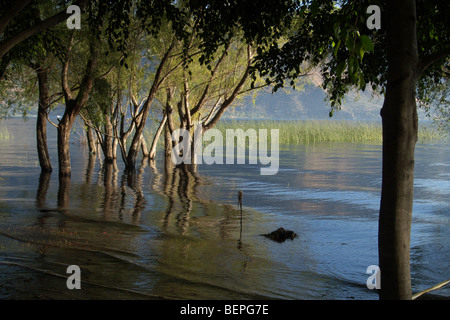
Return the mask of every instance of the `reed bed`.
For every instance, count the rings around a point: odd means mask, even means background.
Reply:
[[[0,123],[0,141],[7,141],[11,139],[12,137],[12,136],[9,131],[7,127],[3,126]]]
[[[224,133],[226,129],[254,129],[258,132],[259,129],[267,129],[270,140],[270,129],[279,129],[279,140],[280,144],[305,144],[325,142],[373,143],[382,144],[382,130],[381,123],[373,122],[340,121],[334,120],[280,121],[274,120],[229,120],[219,122],[216,127]],[[421,124],[419,130],[419,142],[436,142],[445,139],[444,135],[431,125]]]
[[[382,144],[382,130],[381,123],[377,122],[367,122],[332,120],[247,120],[227,120],[220,120],[214,128],[222,132],[224,138],[226,134],[226,129],[241,129],[245,131],[249,129],[255,129],[258,136],[259,129],[267,129],[267,136],[270,143],[270,129],[279,129],[279,143],[284,145],[295,144],[311,144],[325,142],[364,143],[377,144]],[[419,143],[432,143],[448,141],[448,136],[441,132],[434,126],[429,123],[421,123],[419,126]],[[144,136],[148,144],[149,149],[157,127],[151,127],[144,130]],[[158,144],[158,149],[164,144],[162,135]]]

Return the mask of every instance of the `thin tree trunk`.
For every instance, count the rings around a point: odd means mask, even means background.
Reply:
[[[48,150],[47,141],[47,111],[49,107],[50,100],[49,99],[48,76],[48,71],[39,67],[36,71],[37,73],[39,88],[39,101],[36,128],[37,149],[40,166],[42,171],[48,172],[52,172],[52,167]]]
[[[92,124],[90,120],[86,120],[83,118],[84,124],[85,122],[85,127],[88,144],[88,146],[90,154],[94,155],[97,154],[98,148],[97,150],[98,145],[96,136],[92,128]]]
[[[167,99],[165,109],[165,115],[167,118],[164,128],[164,155],[165,171],[166,175],[172,172],[174,166],[171,157],[172,150],[174,146],[174,141],[172,141],[172,134],[174,130],[173,122],[173,118],[172,111],[173,113],[172,101],[174,90],[171,88],[167,88]]]
[[[142,133],[140,143],[141,149],[143,156],[144,159],[149,157],[149,153],[146,141],[145,140],[144,136]]]
[[[126,167],[128,167],[127,164],[128,159],[127,158],[126,142],[128,137],[131,133],[131,132],[134,127],[134,121],[126,131],[124,130],[125,122],[125,113],[121,112],[120,119],[120,129],[119,127],[120,133],[117,135],[119,136],[117,140],[121,153],[121,155]]]
[[[63,117],[58,126],[57,131],[58,156],[59,176],[70,176],[71,174],[70,146],[70,131],[72,126],[72,122],[69,116],[63,116]]]
[[[418,56],[416,34],[416,9],[414,0],[388,1],[387,12],[387,26],[388,74],[385,100],[381,111],[383,132],[383,155],[382,188],[379,223],[379,263],[381,274],[381,280],[380,299],[412,299],[410,269],[410,240],[413,199],[414,153],[418,130],[418,121],[415,97],[417,77]]]
[[[166,113],[161,121],[159,126],[155,134],[151,147],[149,154],[149,158],[151,159],[155,159],[156,153],[156,149],[158,141],[163,130],[164,130],[167,119],[167,115]]]
[[[169,122],[167,121],[165,126],[164,135],[164,143],[165,141],[164,150],[164,166],[166,174],[172,172],[174,165],[171,158],[172,148],[173,147],[172,140],[171,132],[169,128]]]
[[[105,146],[104,147],[104,151],[105,161],[108,163],[112,163],[116,158],[116,151],[114,148],[115,143],[114,142],[115,139],[113,135],[114,135],[113,126],[111,122],[111,120],[108,114],[105,114],[105,122],[104,127],[105,131],[104,142]]]

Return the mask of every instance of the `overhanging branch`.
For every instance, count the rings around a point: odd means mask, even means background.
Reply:
[[[418,68],[419,74],[423,73],[426,69],[436,62],[448,56],[450,56],[450,47],[448,47],[441,50],[427,56],[421,59],[420,60]]]

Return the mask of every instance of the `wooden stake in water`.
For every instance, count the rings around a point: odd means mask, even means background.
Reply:
[[[238,193],[238,204],[240,208],[241,214],[241,218],[242,216],[242,204],[243,192],[240,190]]]

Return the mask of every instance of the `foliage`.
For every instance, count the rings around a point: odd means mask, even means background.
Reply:
[[[424,108],[427,112],[427,114],[441,131],[445,133],[450,133],[450,73],[444,66],[441,70],[441,76],[436,79],[423,79],[418,84],[418,102],[420,107]]]
[[[311,1],[278,1],[268,4],[273,11],[269,15],[269,8],[256,1],[190,1],[190,5],[197,8],[192,11],[199,16],[199,26],[203,31],[201,35],[207,45],[205,53],[216,50],[217,44],[224,40],[224,35],[237,26],[243,29],[246,39],[257,46],[258,56],[253,70],[267,77],[268,82],[275,80],[274,91],[285,85],[286,80],[296,79],[300,73],[299,67],[306,63],[320,67],[323,80],[323,87],[327,91],[332,108],[330,116],[335,108],[339,108],[345,93],[354,88],[363,90],[368,86],[384,95],[387,78],[387,65],[385,16],[386,0],[339,1],[319,0]],[[442,77],[442,64],[448,69],[448,63],[441,59],[450,53],[449,30],[450,5],[446,1],[432,0],[434,1],[418,0],[417,5],[418,18],[417,23],[417,35],[419,46],[419,52],[423,66],[419,81],[425,90],[418,91],[419,96],[433,91],[434,84],[440,84]],[[366,11],[369,5],[378,5],[381,9],[381,30],[371,30],[367,28],[366,21],[369,16]],[[436,95],[430,94],[428,100]],[[274,25],[277,18],[280,23]],[[215,22],[220,19],[220,26]],[[278,28],[268,26],[278,25]]]

